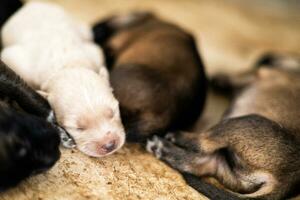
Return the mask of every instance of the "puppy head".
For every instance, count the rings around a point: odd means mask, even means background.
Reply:
[[[67,130],[71,133],[76,142],[78,149],[90,156],[95,157],[100,157],[111,154],[116,151],[123,146],[125,139],[125,133],[121,121],[117,102],[115,102],[114,106],[110,105],[111,106],[103,105],[95,109],[94,111],[86,112],[79,116],[75,121],[73,128],[68,126]]]
[[[48,83],[48,99],[56,115],[58,123],[61,124],[74,139],[79,150],[90,156],[97,157],[101,157],[112,153],[119,149],[124,143],[125,135],[119,111],[119,105],[112,92],[112,90],[109,84],[107,73],[97,73],[91,70],[80,67],[76,67],[72,68],[67,68],[63,70]]]
[[[0,116],[0,189],[4,189],[15,185],[33,173],[39,173],[53,166],[60,156],[59,147],[60,140],[59,139],[59,135],[56,129],[41,119],[29,115],[13,112],[10,110],[5,110],[1,109]]]

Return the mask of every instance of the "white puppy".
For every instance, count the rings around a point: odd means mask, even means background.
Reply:
[[[92,43],[92,34],[89,27],[78,23],[74,21],[67,15],[63,9],[56,5],[48,3],[36,2],[31,2],[26,4],[7,21],[2,30],[2,38],[4,49],[1,54],[3,61],[12,68],[33,87],[37,90],[41,90],[54,110],[58,123],[67,130],[74,139],[79,149],[90,156],[99,157],[112,153],[118,149],[124,144],[125,138],[125,134],[123,126],[121,122],[118,103],[112,93],[106,68],[103,64],[103,56],[101,51],[96,45]]]

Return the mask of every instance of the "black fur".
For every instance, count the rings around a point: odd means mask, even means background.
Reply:
[[[22,6],[22,4],[20,0],[0,0],[0,31],[2,27],[2,26],[11,15],[18,9]],[[2,47],[2,40],[0,40],[0,50]]]
[[[22,4],[20,0],[0,0],[0,28],[6,20],[19,8],[23,5]]]
[[[229,192],[222,190],[210,184],[203,181],[198,177],[187,173],[182,173],[183,176],[185,180],[188,184],[189,185],[202,194],[208,197],[212,200],[242,200]]]
[[[114,62],[114,57],[112,53],[112,50],[108,47],[110,46],[105,45],[105,43],[116,31],[109,23],[109,19],[99,22],[96,26],[93,26],[92,28],[94,39],[94,41],[102,47],[103,51],[105,57],[106,67],[110,70]]]
[[[53,166],[55,162],[59,159],[60,153],[59,148],[60,139],[57,130],[45,121],[37,117],[15,111],[14,109],[1,108],[0,111],[0,191],[16,185],[22,180],[35,173],[41,172]]]
[[[47,118],[51,110],[50,106],[46,99],[45,99],[28,86],[27,84],[8,67],[4,63],[0,61],[0,98],[9,98],[10,101],[14,101],[25,111],[31,114],[41,117],[45,119]]]
[[[46,121],[51,109],[47,101],[33,90],[25,84],[25,82],[21,79],[3,63],[0,60],[0,191],[13,186],[34,173],[37,173],[52,167],[58,159],[60,154],[59,149],[60,140],[59,136],[59,132],[57,128]]]

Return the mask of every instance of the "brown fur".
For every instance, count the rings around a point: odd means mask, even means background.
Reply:
[[[143,141],[149,136],[156,134],[160,134],[176,128],[185,128],[191,125],[201,113],[206,93],[206,85],[205,76],[202,63],[197,52],[194,40],[191,35],[175,25],[165,22],[148,13],[133,13],[128,15],[113,17],[106,21],[100,23],[94,27],[95,38],[98,43],[102,44],[107,55],[111,69],[110,75],[112,86],[117,99],[119,99],[122,118],[124,124],[127,132],[127,139],[135,141]],[[111,32],[112,35],[103,40],[103,31]]]
[[[261,62],[255,72],[231,78],[223,76],[219,83],[227,84],[226,88],[240,88],[234,92],[235,96],[231,106],[225,115],[222,121],[207,131],[199,134],[181,132],[181,134],[170,134],[165,138],[156,138],[148,143],[148,149],[156,154],[160,158],[179,170],[201,176],[213,176],[227,189],[233,192],[242,198],[277,199],[284,199],[295,190],[300,181],[300,89],[300,61],[297,66],[282,61],[292,58],[276,57],[267,62]]]

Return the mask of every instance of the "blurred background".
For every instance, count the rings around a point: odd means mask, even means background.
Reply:
[[[149,10],[154,12],[166,19],[175,22],[181,26],[194,33],[197,39],[199,48],[206,65],[208,74],[212,74],[216,72],[229,70],[234,72],[249,67],[256,55],[264,51],[300,52],[300,47],[299,43],[300,35],[300,1],[296,0],[191,0],[51,0],[62,5],[79,19],[91,23],[102,17],[116,13],[123,13],[132,10]]]
[[[78,19],[91,24],[104,17],[118,13],[126,13],[135,10],[145,10],[152,11],[166,20],[174,22],[189,31],[193,33],[197,41],[199,51],[205,64],[207,74],[210,76],[216,73],[237,73],[251,67],[258,57],[265,52],[277,52],[299,54],[300,50],[300,1],[296,0],[50,0],[56,2],[64,7]],[[210,93],[204,116],[196,126],[196,130],[202,130],[218,121],[228,103],[228,101],[222,97]]]

